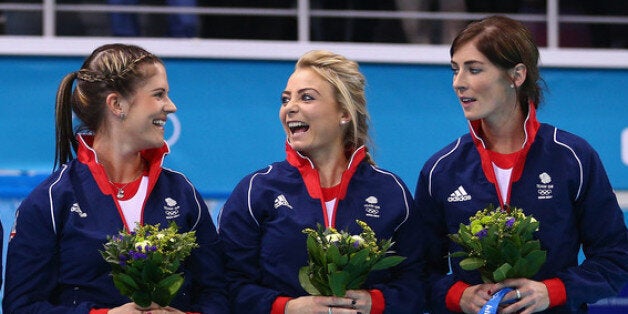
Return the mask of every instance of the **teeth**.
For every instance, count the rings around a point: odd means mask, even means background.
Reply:
[[[288,125],[289,129],[290,128],[307,127],[308,125],[306,123],[298,121],[294,122],[289,122]]]
[[[160,126],[164,126],[166,123],[166,121],[164,120],[155,120],[154,119],[153,124]]]

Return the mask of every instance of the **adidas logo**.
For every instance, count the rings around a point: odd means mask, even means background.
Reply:
[[[285,206],[291,209],[293,209],[293,207],[289,204],[287,200],[283,194],[280,194],[274,201],[274,208],[276,209],[281,206]]]
[[[462,186],[459,186],[454,192],[450,194],[450,195],[447,199],[448,202],[459,202],[471,200],[472,197],[466,191]]]

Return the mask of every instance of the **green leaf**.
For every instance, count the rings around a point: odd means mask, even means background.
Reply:
[[[130,276],[124,273],[118,273],[113,276],[115,282],[116,280],[120,282],[131,289],[135,290],[139,289],[139,287],[135,280]]]
[[[450,253],[448,256],[452,258],[468,257],[470,255],[466,252],[462,251],[457,251],[459,252]]]
[[[327,262],[330,263],[339,264],[340,260],[340,253],[338,247],[332,244],[333,245],[330,245],[327,251]]]
[[[546,261],[546,251],[536,250],[524,257],[524,258],[527,263],[526,273],[521,274],[522,277],[529,278],[533,277],[539,270]]]
[[[368,276],[368,273],[364,273],[366,274],[358,275],[360,276],[350,277],[352,278],[347,285],[347,290],[357,290],[361,288],[362,288],[363,283],[365,282]]]
[[[373,265],[372,270],[381,270],[396,266],[404,260],[405,260],[405,257],[399,256],[388,256],[384,258],[383,258]]]
[[[162,272],[159,268],[157,264],[151,263],[146,263],[143,269],[142,270],[142,278],[144,282],[148,282],[155,283],[159,282],[163,275],[163,270]]]
[[[512,266],[508,263],[504,263],[503,265],[496,269],[493,273],[494,282],[500,282],[506,279],[507,277],[507,273],[511,270]]]
[[[141,307],[148,307],[151,305],[152,301],[150,295],[150,294],[145,291],[141,291],[139,290],[134,292],[131,296],[131,298],[135,303]]]
[[[540,250],[540,243],[538,240],[535,240],[531,241],[524,242],[521,249],[521,255],[524,256],[528,255],[529,254],[533,251],[536,250]]]
[[[349,280],[347,273],[340,271],[330,273],[329,278],[329,284],[333,295],[340,297],[344,297],[346,293],[346,286]]]
[[[362,249],[350,257],[350,259],[348,265],[351,265],[356,268],[360,269],[364,269],[366,264],[366,260],[369,254],[369,253],[368,249]]]
[[[502,250],[503,262],[507,262],[513,264],[522,257],[518,249],[515,244],[511,241],[507,239],[505,239],[502,245]]]
[[[168,293],[172,295],[175,295],[180,288],[184,282],[184,277],[180,274],[173,274],[161,280],[157,285],[160,288],[165,288]]]
[[[481,267],[485,264],[485,260],[480,258],[472,257],[468,258],[466,258],[462,260],[459,264],[461,268],[468,271],[473,270],[475,270]]]
[[[321,294],[318,289],[316,289],[310,280],[310,277],[309,266],[305,266],[300,268],[299,273],[299,281],[301,285],[306,292],[311,295],[319,295]]]

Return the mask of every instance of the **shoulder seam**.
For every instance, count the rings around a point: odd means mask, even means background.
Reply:
[[[247,206],[249,213],[249,214],[254,221],[257,225],[259,228],[260,224],[259,222],[255,217],[255,216],[253,212],[251,201],[251,196],[252,192],[253,182],[256,177],[260,175],[264,175],[268,174],[272,171],[273,167],[272,165],[269,165],[266,171],[265,172],[261,171],[256,173],[252,175],[249,181],[247,192]]]
[[[579,178],[578,191],[575,198],[577,200],[580,196],[582,190],[583,182],[583,168],[582,163],[580,159],[576,153],[573,148],[565,143],[561,142],[557,139],[558,128],[554,127],[553,137],[553,141],[557,144],[564,147],[570,151],[573,155],[578,164],[579,169]]]
[[[461,142],[462,137],[459,137],[456,142],[456,143],[452,149],[441,156],[439,157],[431,168],[429,172],[428,181],[428,192],[430,196],[434,196],[432,194],[432,179],[433,173],[439,162],[451,154],[457,149]]]

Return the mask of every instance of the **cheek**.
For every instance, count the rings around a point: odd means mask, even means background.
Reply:
[[[285,122],[286,114],[286,112],[285,107],[281,106],[278,112],[278,114],[279,120],[283,123]]]

